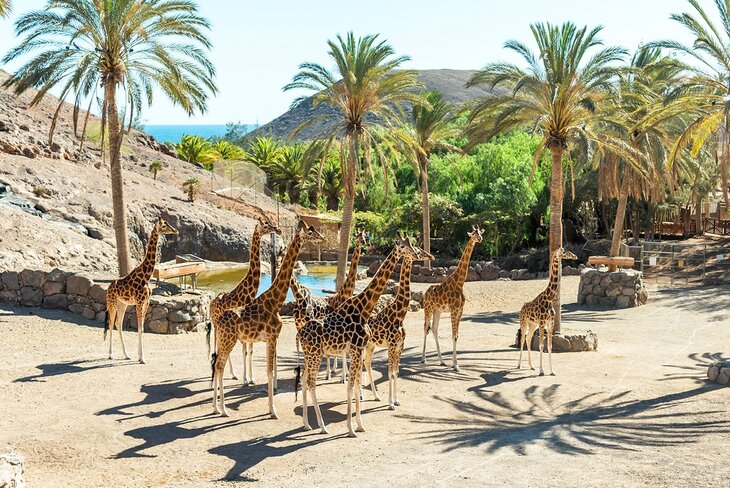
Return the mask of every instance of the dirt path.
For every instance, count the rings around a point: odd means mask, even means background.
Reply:
[[[727,355],[727,287],[653,293],[648,306],[626,311],[588,311],[567,303],[564,319],[566,329],[592,329],[599,334],[599,352],[555,355],[556,377],[538,377],[528,370],[516,371],[517,352],[511,349],[519,304],[545,286],[541,281],[467,283],[469,302],[458,347],[462,372],[457,374],[436,364],[433,338],[428,338],[429,364],[421,365],[422,313],[408,314],[408,337],[401,369],[401,407],[393,413],[366,392],[363,418],[367,431],[357,439],[346,438],[344,386],[322,380],[318,394],[331,435],[304,432],[301,428],[301,407],[293,397],[294,333],[287,321],[280,343],[280,393],[275,397],[281,420],[267,419],[265,385],[244,388],[226,380],[230,419],[211,416],[210,371],[202,333],[173,336],[145,335],[148,364],[106,360],[101,328],[67,314],[16,308],[0,308],[0,450],[15,447],[28,457],[26,478],[31,487],[83,486],[228,486],[254,480],[265,486],[541,486],[720,486],[730,475],[723,449],[730,438],[729,389],[705,383],[706,363]],[[387,395],[385,354],[378,352],[375,359],[376,378],[381,394]],[[256,345],[256,380],[264,381],[263,346]],[[565,277],[564,298],[574,303],[577,279]],[[445,351],[451,351],[450,327],[442,326],[440,334]],[[126,342],[134,354],[136,336],[126,331]],[[241,367],[241,352],[236,349],[237,367]]]

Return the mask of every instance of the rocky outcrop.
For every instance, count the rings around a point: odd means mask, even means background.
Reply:
[[[47,309],[65,310],[88,319],[102,323],[106,322],[106,284],[96,283],[89,277],[56,269],[49,272],[27,269],[20,272],[8,271],[0,273],[0,302],[30,307],[39,307]],[[210,293],[190,290],[181,291],[169,284],[159,288],[154,288],[145,323],[145,331],[164,334],[171,334],[201,330],[209,315]],[[124,325],[136,328],[136,312],[133,307],[128,307]]]
[[[15,451],[12,450],[8,452],[0,455],[0,488],[25,488],[24,473],[25,460],[22,455]]]
[[[585,305],[619,309],[639,306],[645,304],[648,298],[647,292],[643,280],[643,272],[629,269],[617,272],[611,272],[593,269],[586,269],[581,274],[578,295],[578,305]]]

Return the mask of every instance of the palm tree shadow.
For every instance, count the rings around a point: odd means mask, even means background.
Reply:
[[[108,360],[96,359],[98,360],[76,360],[42,364],[35,367],[41,371],[39,374],[31,375],[12,380],[17,383],[28,382],[46,382],[45,378],[69,374],[81,373],[91,371],[97,369],[120,367],[139,364],[135,361],[119,361],[111,362]]]
[[[599,449],[627,451],[637,450],[639,446],[660,447],[694,442],[703,436],[713,434],[730,434],[730,420],[705,420],[709,415],[723,413],[719,411],[695,411],[691,413],[681,411],[676,408],[692,398],[712,390],[714,386],[697,388],[693,390],[669,394],[650,399],[634,400],[628,398],[629,391],[612,394],[594,393],[561,404],[557,399],[558,384],[545,387],[531,386],[525,389],[524,394],[528,407],[524,408],[502,395],[481,389],[473,389],[480,402],[469,402],[437,397],[455,413],[464,414],[435,417],[402,415],[400,416],[428,428],[416,435],[423,441],[443,446],[446,452],[462,448],[484,446],[489,454],[508,447],[520,455],[525,455],[527,446],[538,443],[557,452],[571,455],[592,454]]]
[[[693,353],[688,355],[689,359],[695,362],[692,366],[667,364],[663,367],[672,368],[678,372],[665,374],[659,381],[692,380],[698,384],[708,384],[707,371],[711,363],[727,361],[730,360],[721,353],[709,353]]]

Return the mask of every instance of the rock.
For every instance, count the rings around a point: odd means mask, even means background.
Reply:
[[[104,304],[106,303],[106,291],[101,285],[97,284],[93,284],[88,291],[88,296],[97,303]]]
[[[86,226],[86,229],[89,236],[90,237],[97,240],[102,240],[104,239],[104,235],[101,229],[97,227],[90,226]]]
[[[480,276],[478,272],[474,269],[470,269],[467,273],[466,281],[475,281],[479,280]]]
[[[170,312],[168,317],[169,321],[174,322],[188,322],[192,320],[190,314],[183,312],[179,310],[175,310]]]
[[[616,282],[614,282],[609,285],[606,290],[606,296],[609,297],[614,297],[618,296],[622,294],[622,288],[620,284]]]
[[[26,269],[26,270],[21,271],[19,276],[21,285],[27,287],[42,288],[45,283],[45,273],[41,271],[31,270]]]
[[[53,294],[55,295],[46,296],[43,300],[42,307],[48,309],[56,309],[65,310],[68,308],[69,304],[68,296],[64,294]]]
[[[20,303],[25,306],[37,307],[41,305],[43,301],[43,292],[41,288],[27,287],[21,287],[20,294]]]
[[[72,312],[78,315],[82,314],[84,310],[84,305],[79,303],[74,303],[70,305],[69,305],[68,309]]]
[[[616,300],[616,307],[619,308],[629,308],[630,304],[630,299],[628,296],[622,295],[623,296],[619,296]]]
[[[562,336],[554,333],[553,338],[553,352],[567,352],[571,350],[571,341]]]
[[[717,384],[726,385],[730,382],[730,367],[722,367],[716,379]]]
[[[61,282],[65,283],[68,274],[61,270],[56,268],[50,272],[46,274],[46,281],[57,282]]]
[[[153,333],[167,334],[169,329],[169,322],[165,319],[160,319],[156,320],[152,320],[146,323],[145,331],[146,330]]]
[[[12,450],[11,451],[0,455],[0,488],[25,488],[24,473],[25,460],[23,456]]]
[[[581,273],[580,269],[572,267],[572,266],[567,265],[562,269],[562,274],[565,276],[577,276]]]
[[[500,270],[499,273],[499,278],[509,278],[511,277],[511,273],[508,271],[504,270]]]
[[[58,153],[62,152],[62,148],[58,143],[54,142],[53,142],[50,147],[51,152]]]
[[[422,291],[412,291],[411,294],[411,300],[417,302],[422,305],[423,304],[424,296],[424,292]]]
[[[419,302],[412,300],[411,300],[409,304],[409,311],[414,312],[421,310],[421,305]]]
[[[5,290],[9,290],[11,291],[15,290],[19,290],[20,288],[19,274],[14,271],[6,271],[2,273],[2,279]]]
[[[708,368],[707,375],[709,380],[714,382],[717,378],[718,377],[720,372],[720,368],[718,365],[714,364]]]
[[[18,127],[20,130],[28,132],[30,131],[30,127],[26,124],[20,124]]]
[[[107,311],[103,310],[96,313],[95,320],[96,322],[105,323],[106,321],[106,312]]]
[[[433,269],[434,276],[445,276],[447,275],[447,271],[446,268],[442,267],[438,267]]]
[[[417,264],[413,264],[412,267],[411,274],[414,275],[419,275],[421,271],[422,267],[421,265]]]
[[[18,291],[10,290],[0,291],[0,301],[7,303],[13,304],[17,304],[19,299],[18,295]]]
[[[292,301],[289,301],[284,303],[280,311],[280,315],[283,316],[292,316],[296,305],[296,303]]]
[[[96,315],[96,313],[93,308],[92,308],[88,306],[84,306],[82,313],[83,317],[88,319],[91,320],[95,319]]]
[[[67,288],[67,294],[72,294],[86,296],[88,293],[92,285],[92,281],[88,278],[84,276],[76,275],[72,275],[67,278],[66,284]]]
[[[500,272],[501,272],[500,268],[496,265],[490,262],[482,266],[481,279],[486,281],[489,280],[494,280],[500,277]]]
[[[152,308],[151,315],[151,319],[154,320],[159,320],[167,317],[169,312],[167,308],[160,306],[156,306]]]
[[[383,261],[379,260],[376,260],[371,263],[368,267],[367,272],[367,276],[370,277],[374,277]]]

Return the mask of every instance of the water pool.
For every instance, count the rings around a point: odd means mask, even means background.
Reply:
[[[308,274],[297,275],[298,280],[312,291],[314,295],[321,296],[330,296],[323,290],[335,290],[336,265],[323,265],[307,264]],[[247,269],[234,269],[232,270],[226,270],[202,273],[198,278],[198,287],[216,294],[231,291],[247,272]],[[258,294],[269,288],[271,284],[271,276],[268,274],[262,274]],[[287,295],[287,300],[293,300],[294,298],[290,289]],[[359,266],[359,271],[365,270],[367,267]]]

